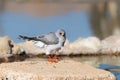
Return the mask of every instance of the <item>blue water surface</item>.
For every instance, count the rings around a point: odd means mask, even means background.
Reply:
[[[115,75],[116,79],[116,80],[120,80],[120,66],[113,65],[109,64],[100,64],[99,67],[101,69],[109,71],[113,74]],[[119,71],[110,71],[110,69],[119,69]]]
[[[66,29],[65,30],[67,34],[67,37],[71,42],[79,38],[80,37],[84,37],[93,36],[92,31],[90,27],[89,19],[89,15],[85,12],[72,12],[68,14],[64,15],[52,16],[47,17],[41,16],[32,16],[25,14],[16,13],[14,12],[15,13],[9,12],[5,12],[4,14],[3,12],[1,19],[2,17],[1,21],[3,28],[4,36],[6,35],[8,36],[16,42],[20,42],[19,38],[18,40],[18,35],[19,35],[36,36],[42,34],[48,33],[54,31],[55,31],[60,28]]]

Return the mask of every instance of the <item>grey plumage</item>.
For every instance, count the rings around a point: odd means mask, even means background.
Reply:
[[[30,37],[19,35],[19,37],[25,40],[31,40],[35,41],[35,45],[39,47],[44,47],[44,48],[46,52],[46,54],[50,54],[52,52],[50,51],[55,51],[55,52],[61,49],[62,45],[63,47],[66,39],[66,34],[64,30],[62,29],[60,29],[55,32],[51,32],[47,34],[34,37]]]
[[[19,35],[19,37],[25,40],[29,40],[40,41],[48,45],[53,44],[57,44],[58,42],[58,37],[54,34],[56,33],[51,32],[45,35],[42,35],[34,37],[30,37],[24,36]]]
[[[53,44],[57,44],[59,42],[58,35],[61,33],[59,32],[64,32],[64,38],[66,39],[66,35],[65,34],[66,34],[64,30],[62,29],[60,29],[55,32],[51,32],[47,34],[34,37],[30,37],[19,35],[19,37],[25,40],[29,40],[40,41],[48,45]],[[64,44],[64,43],[63,42],[63,44]]]
[[[49,33],[46,35],[36,37],[41,41],[48,45],[53,44],[57,44],[59,42],[58,37],[54,34],[56,33],[50,32],[52,33]]]

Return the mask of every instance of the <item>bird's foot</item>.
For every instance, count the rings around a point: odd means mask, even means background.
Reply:
[[[55,55],[52,57],[57,60],[60,60],[60,58]]]
[[[50,56],[48,56],[48,62],[55,63],[56,63],[58,62],[59,61]]]
[[[48,62],[55,63],[59,62],[58,61],[53,59],[49,59]]]
[[[50,59],[53,57],[49,56],[47,57]]]

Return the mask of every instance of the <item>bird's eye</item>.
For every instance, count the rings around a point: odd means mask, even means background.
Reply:
[[[58,33],[61,35],[62,35],[62,33]]]
[[[62,35],[61,36],[65,37],[65,33],[62,32],[58,34]]]

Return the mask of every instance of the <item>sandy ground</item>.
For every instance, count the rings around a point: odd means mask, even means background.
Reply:
[[[83,64],[79,62],[68,60],[62,60],[57,63],[52,63],[45,61],[30,61],[18,62],[8,63],[4,63],[0,64],[0,80],[115,80],[115,77],[109,72],[103,70],[97,69],[85,64]]]

